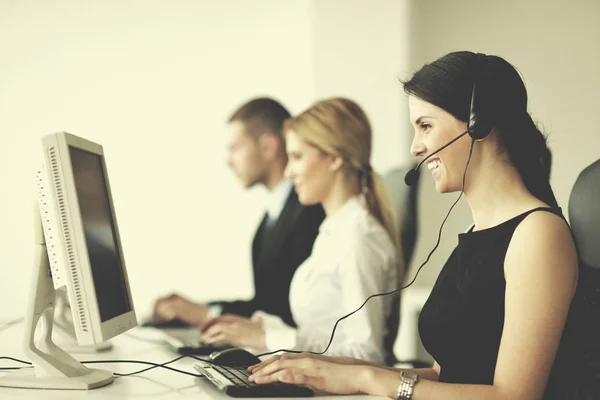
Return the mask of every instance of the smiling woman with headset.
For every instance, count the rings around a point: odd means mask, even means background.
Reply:
[[[437,191],[443,193],[459,191],[465,195],[475,223],[468,232],[459,235],[459,243],[444,266],[422,311],[419,322],[420,335],[424,345],[436,361],[432,368],[407,370],[382,367],[352,359],[308,354],[278,356],[251,368],[252,380],[260,384],[278,381],[303,384],[332,393],[365,393],[406,400],[449,399],[588,399],[593,393],[586,382],[590,376],[584,367],[582,347],[576,338],[572,305],[578,282],[578,262],[576,249],[568,226],[558,206],[548,180],[549,160],[545,139],[527,112],[527,95],[523,81],[513,66],[500,57],[456,51],[420,69],[403,87],[409,95],[410,118],[415,130],[411,151],[414,156],[423,157],[434,179]],[[410,184],[412,173],[405,180]]]

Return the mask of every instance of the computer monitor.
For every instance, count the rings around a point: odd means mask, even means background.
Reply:
[[[137,322],[126,270],[102,146],[77,136],[62,132],[43,137],[44,166],[37,176],[38,205],[35,209],[35,232],[36,249],[30,299],[25,316],[24,350],[34,366],[0,377],[0,386],[32,388],[77,389],[90,389],[111,383],[114,378],[112,372],[96,369],[88,369],[52,341],[52,332],[56,290],[65,290],[71,307],[73,326],[79,345],[92,345],[102,343],[136,326]],[[33,341],[39,320],[43,321],[40,339]]]

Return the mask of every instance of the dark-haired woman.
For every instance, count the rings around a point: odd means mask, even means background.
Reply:
[[[476,118],[475,129],[426,161],[438,191],[444,193],[463,190],[475,223],[467,233],[459,235],[459,243],[442,270],[420,317],[419,328],[422,341],[436,362],[432,368],[405,370],[381,367],[347,358],[336,358],[305,354],[278,356],[251,368],[256,383],[282,382],[302,384],[333,393],[364,393],[401,399],[426,400],[430,399],[495,400],[593,398],[587,380],[573,326],[573,301],[578,284],[578,259],[571,233],[559,209],[548,180],[549,156],[544,137],[527,112],[527,93],[518,72],[502,58],[457,51],[421,68],[403,87],[409,95],[410,118],[415,130],[411,151],[414,156],[426,157],[468,129],[472,109]]]

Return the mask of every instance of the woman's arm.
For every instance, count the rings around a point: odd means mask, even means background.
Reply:
[[[421,378],[436,381],[439,379],[439,366],[436,361],[433,367],[431,368],[408,369],[383,366],[371,362],[349,357],[339,356],[335,357],[305,353],[299,354],[283,354],[274,356],[265,361],[250,368],[250,369],[254,374],[262,370],[269,365],[274,363],[286,360],[295,360],[310,359],[348,366],[362,366],[382,369],[398,373],[401,371],[408,371],[416,374]]]
[[[409,372],[413,373],[419,376],[420,379],[425,379],[433,381],[438,381],[440,373],[440,368],[436,361],[432,368],[415,368],[411,369],[403,368],[397,368],[385,366],[378,365],[373,363],[365,362],[360,362],[360,359],[358,363],[346,363],[344,364],[351,365],[362,365],[385,370],[393,372],[398,374],[402,371]],[[332,359],[336,359],[338,357],[332,357]],[[341,365],[345,362],[339,362]],[[333,361],[336,362],[336,360]]]
[[[250,380],[260,384],[279,382],[309,386],[317,390],[338,394],[351,394],[362,393],[395,397],[399,382],[399,370],[375,365],[336,363],[336,357],[315,356],[308,354],[278,356],[257,365],[249,367],[251,373]],[[437,373],[434,368],[413,370],[423,379],[427,376],[432,376],[437,380]]]

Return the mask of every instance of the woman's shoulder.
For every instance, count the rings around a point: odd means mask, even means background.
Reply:
[[[349,227],[348,233],[349,239],[347,244],[350,251],[357,251],[380,254],[390,257],[396,257],[397,250],[384,226],[372,215],[366,209],[363,214],[354,219]]]
[[[527,214],[516,227],[509,244],[505,262],[505,277],[513,276],[518,279],[519,275],[531,273],[539,273],[544,275],[548,272],[553,271],[552,275],[559,279],[569,279],[577,275],[578,260],[574,242],[568,225],[564,218],[556,211],[540,210]]]
[[[567,222],[560,213],[560,210],[556,210],[549,207],[539,207],[524,213],[521,221],[516,227],[512,238],[518,240],[528,238],[528,241],[545,243],[549,244],[550,242],[559,241],[567,245],[573,243],[573,239]]]
[[[339,221],[336,231],[337,237],[335,241],[337,245],[343,247],[338,249],[339,251],[355,252],[358,250],[362,252],[378,252],[388,254],[395,254],[395,247],[389,235],[384,227],[367,209],[365,205],[356,200],[349,211],[345,213],[343,221]]]
[[[376,217],[371,214],[364,205],[358,206],[350,219],[347,220],[347,227],[352,229],[352,231],[358,236],[376,236],[387,233],[383,225],[378,221]]]

